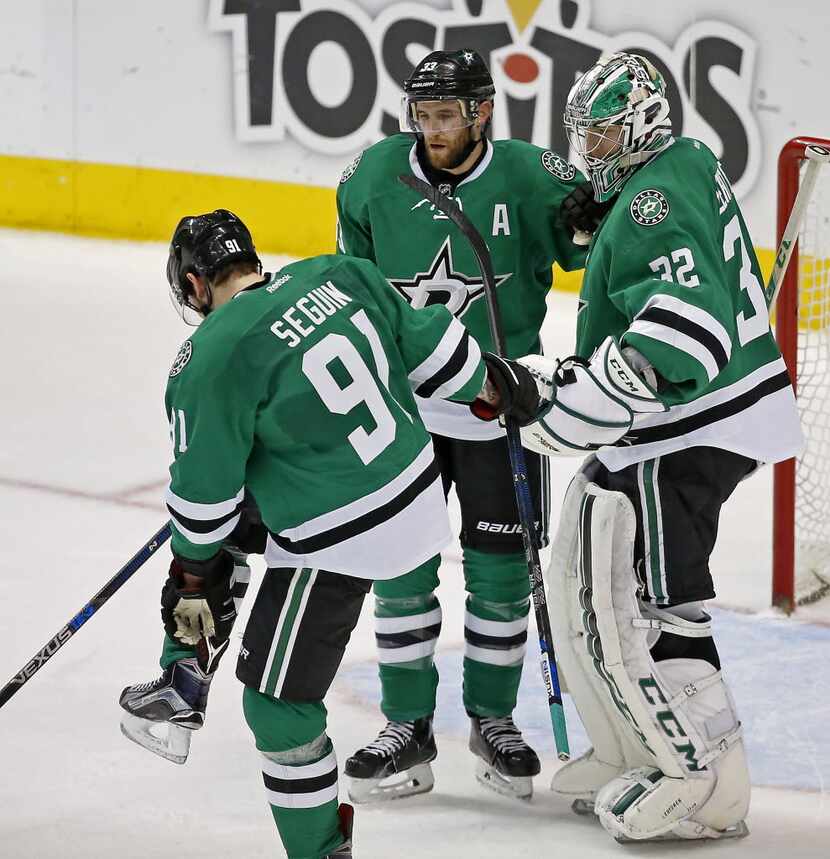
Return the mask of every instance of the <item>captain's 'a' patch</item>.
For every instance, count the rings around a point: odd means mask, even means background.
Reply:
[[[574,166],[560,156],[551,151],[545,151],[541,157],[543,167],[550,173],[563,181],[569,181],[574,177],[576,172]]]
[[[190,340],[186,340],[181,346],[177,355],[169,372],[169,378],[177,376],[184,368],[190,360],[192,356],[192,344]]]
[[[665,196],[659,191],[655,189],[647,189],[640,192],[635,196],[630,205],[630,214],[637,223],[646,226],[654,225],[663,221],[669,215],[670,207]]]
[[[357,169],[362,158],[363,153],[361,152],[349,163],[343,171],[340,178],[340,183],[342,184],[348,181],[353,176]]]

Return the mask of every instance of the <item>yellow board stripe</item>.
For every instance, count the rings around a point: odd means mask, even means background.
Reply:
[[[180,217],[224,207],[235,211],[250,227],[261,250],[303,256],[335,251],[335,192],[331,189],[268,181],[149,168],[9,156],[0,156],[0,223],[9,226],[50,230],[102,237],[168,241]]]
[[[13,156],[0,156],[0,223],[6,226],[71,233],[91,236],[168,242],[179,217],[224,207],[236,212],[248,224],[261,251],[302,257],[335,252],[335,189],[264,180],[240,178],[162,169]],[[555,289],[578,293],[581,283],[581,272],[565,272],[554,266]],[[773,251],[757,250],[766,280],[773,262]]]

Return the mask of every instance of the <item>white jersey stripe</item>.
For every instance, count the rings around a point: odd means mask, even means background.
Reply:
[[[467,335],[467,329],[456,319],[452,319],[445,333],[432,353],[419,365],[410,372],[408,377],[413,387],[434,377],[447,363],[452,357],[461,342]]]
[[[192,531],[184,526],[173,513],[172,523],[176,530],[191,543],[199,545],[206,545],[221,541],[230,535],[240,520],[241,514],[236,515],[216,529],[206,533],[201,533]]]
[[[187,518],[205,521],[221,518],[235,511],[242,500],[244,495],[244,485],[234,497],[225,501],[207,504],[198,503],[189,501],[177,495],[168,487],[165,494],[165,503],[176,512]]]
[[[510,621],[496,621],[480,618],[465,610],[464,622],[467,629],[480,634],[497,637],[511,637],[527,631],[528,626],[528,616]]]
[[[717,376],[720,370],[712,352],[700,342],[682,332],[659,323],[636,319],[625,334],[637,334],[666,344],[695,358],[703,367],[710,382]]]
[[[458,391],[469,382],[478,369],[481,358],[481,350],[477,343],[473,338],[469,338],[469,345],[468,354],[465,363],[460,371],[456,375],[440,386],[433,392],[432,397],[445,398],[450,397]]]
[[[674,296],[663,294],[658,294],[651,297],[635,319],[644,313],[650,308],[656,307],[673,312],[704,328],[718,340],[723,348],[728,359],[731,355],[732,345],[730,335],[721,323],[710,313],[693,304],[684,301]]]
[[[435,651],[437,639],[433,638],[432,639],[403,647],[383,648],[377,648],[378,662],[382,664],[392,664],[409,662],[432,655]]]

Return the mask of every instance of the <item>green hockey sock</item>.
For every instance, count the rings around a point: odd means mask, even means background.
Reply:
[[[469,549],[464,549],[464,568],[468,594],[465,614],[464,703],[467,712],[480,716],[502,717],[511,713],[515,707],[526,646],[529,605],[529,582],[524,554],[489,554]]]
[[[243,710],[261,756],[262,772],[267,798],[285,850],[289,859],[319,859],[335,849],[344,841],[339,827],[337,789],[337,765],[332,744],[326,734],[326,708],[322,701],[286,701],[268,696],[246,687],[243,694]]]
[[[394,721],[408,721],[431,715],[434,710],[439,675],[432,660],[441,626],[441,609],[433,590],[439,585],[437,573],[441,558],[437,556],[414,570],[395,579],[375,582],[375,628],[382,693],[381,708],[387,719]]]

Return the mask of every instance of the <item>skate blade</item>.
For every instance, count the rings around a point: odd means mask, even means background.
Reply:
[[[187,759],[191,741],[192,731],[177,725],[166,722],[156,722],[139,717],[129,713],[123,713],[120,726],[122,734],[132,741],[151,752],[176,764],[184,764]]]
[[[498,772],[495,768],[480,759],[477,763],[476,778],[480,784],[501,795],[525,801],[530,801],[533,791],[533,782],[532,777],[508,777]]]
[[[412,767],[404,772],[394,774],[383,779],[358,779],[347,776],[348,794],[351,800],[357,804],[377,803],[394,800],[429,792],[434,787],[434,777],[429,762]]]
[[[749,835],[749,830],[745,821],[741,821],[725,830],[718,831],[716,835],[706,835],[699,838],[685,837],[671,832],[651,838],[645,839],[633,839],[620,834],[614,836],[615,841],[621,844],[632,844],[636,843],[640,844],[665,841],[684,842],[688,842],[697,840],[706,841],[744,838]]]

